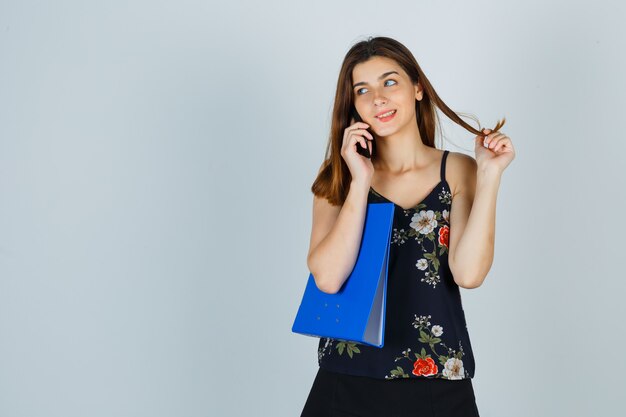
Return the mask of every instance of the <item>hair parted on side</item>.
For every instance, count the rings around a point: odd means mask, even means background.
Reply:
[[[441,100],[420,67],[410,50],[398,41],[388,37],[379,37],[370,37],[353,45],[346,54],[340,69],[332,113],[330,132],[327,144],[324,161],[311,188],[314,195],[325,198],[333,205],[343,205],[348,193],[351,180],[351,174],[341,154],[344,130],[350,125],[351,111],[354,106],[352,87],[352,73],[355,66],[375,56],[385,57],[394,60],[406,73],[415,84],[419,80],[424,90],[422,101],[415,100],[417,124],[423,143],[427,146],[435,148],[435,128],[439,121],[435,107],[439,108],[449,118],[469,131],[477,135],[483,135],[482,128],[476,129],[467,123]],[[496,132],[504,125],[506,119],[502,118],[491,131]],[[374,149],[373,159],[377,155]]]

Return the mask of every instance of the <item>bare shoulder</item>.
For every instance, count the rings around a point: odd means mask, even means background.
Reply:
[[[460,192],[467,191],[475,186],[477,165],[474,157],[463,153],[450,151],[447,158],[446,165],[446,179],[450,186],[453,196]]]

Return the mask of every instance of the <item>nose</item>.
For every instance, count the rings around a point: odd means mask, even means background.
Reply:
[[[384,105],[387,101],[387,99],[385,97],[378,94],[374,97],[374,103],[379,106]]]
[[[377,89],[374,92],[374,103],[379,106],[382,105],[384,105],[387,101],[386,97],[383,95],[382,94],[381,90]]]

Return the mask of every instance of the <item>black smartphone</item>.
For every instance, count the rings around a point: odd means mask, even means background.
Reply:
[[[371,159],[371,155],[369,149],[369,147],[363,148],[361,144],[357,142],[357,152],[361,155],[367,158]],[[352,117],[358,122],[363,122],[363,121],[358,113],[355,108],[354,106],[352,109]],[[369,143],[370,139],[366,137],[365,136],[366,142],[367,143]],[[372,139],[372,153],[374,149],[374,143]],[[370,129],[366,129],[367,131],[371,133]]]

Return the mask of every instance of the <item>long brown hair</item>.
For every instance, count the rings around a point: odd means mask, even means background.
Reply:
[[[435,148],[435,129],[439,122],[435,107],[439,108],[443,113],[455,122],[476,135],[484,135],[482,129],[476,129],[464,121],[441,100],[420,67],[410,50],[398,41],[388,37],[370,37],[365,40],[359,42],[351,47],[344,58],[339,74],[332,115],[330,134],[326,149],[325,159],[311,188],[314,195],[326,198],[333,205],[342,205],[348,193],[351,180],[351,175],[348,167],[340,153],[343,140],[343,132],[350,125],[351,111],[354,107],[352,88],[352,73],[355,66],[375,56],[379,56],[393,59],[407,74],[414,84],[419,80],[424,90],[422,101],[415,100],[417,124],[423,143],[428,146]],[[505,117],[491,131],[496,132],[505,124]],[[377,155],[374,148],[373,158]]]

